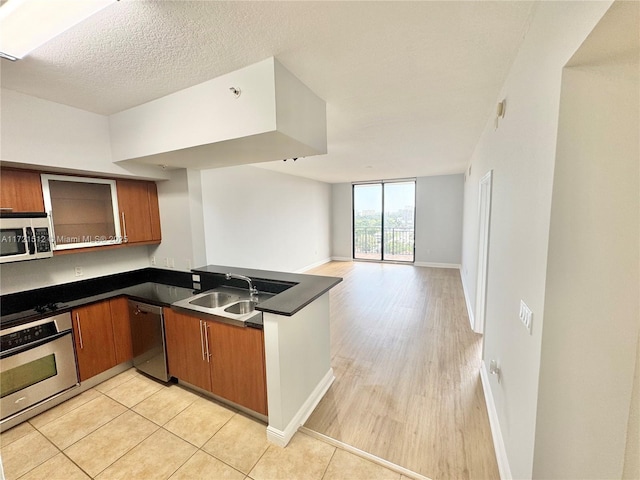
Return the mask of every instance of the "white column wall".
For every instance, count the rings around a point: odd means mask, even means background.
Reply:
[[[570,478],[593,479],[622,477],[628,425],[637,355],[637,344],[640,321],[640,92],[638,65],[626,75],[608,59],[603,66],[576,67],[566,68],[563,75],[557,155],[554,179],[544,315],[534,466],[534,478]]]

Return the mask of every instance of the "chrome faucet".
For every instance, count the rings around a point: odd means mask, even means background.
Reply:
[[[258,289],[253,286],[252,281],[249,277],[242,275],[228,273],[224,276],[227,280],[232,279],[236,279],[243,280],[247,282],[249,286],[249,291],[251,296],[258,295]]]

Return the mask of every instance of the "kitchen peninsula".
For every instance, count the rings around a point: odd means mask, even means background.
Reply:
[[[106,311],[102,329],[106,325],[112,337],[100,339],[115,344],[115,352],[112,361],[91,378],[81,378],[80,385],[71,396],[131,366],[131,353],[120,355],[123,327],[122,311],[117,307],[127,299],[153,304],[165,309],[165,320],[176,311],[174,304],[219,287],[245,289],[247,285],[236,277],[248,277],[259,292],[269,294],[264,301],[255,305],[255,311],[261,312],[262,320],[243,327],[231,327],[245,332],[263,329],[264,347],[264,364],[268,413],[267,437],[273,443],[285,446],[310,414],[330,386],[334,378],[330,363],[329,309],[329,290],[340,282],[339,278],[210,265],[185,272],[148,268],[76,282],[62,284],[2,296],[2,328],[14,328],[50,315],[73,312],[75,321],[79,322],[76,313],[95,306],[105,305]],[[92,335],[93,322],[83,326],[84,344]],[[73,333],[77,348],[82,342],[79,326]],[[176,338],[167,338],[167,343],[176,342]],[[225,344],[220,342],[219,347],[225,350]],[[231,273],[235,278],[225,278]]]
[[[288,273],[213,265],[192,270],[195,275],[199,275],[205,290],[212,288],[222,282],[227,272],[250,277],[260,291],[278,291],[277,295],[254,307],[263,313],[265,356],[268,408],[269,409],[267,435],[270,441],[281,446],[286,446],[296,431],[306,420],[331,385],[335,378],[330,363],[330,317],[329,290],[340,282],[341,278]]]

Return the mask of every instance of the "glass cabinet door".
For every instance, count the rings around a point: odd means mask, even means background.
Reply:
[[[53,228],[52,233],[54,240],[54,250],[60,250],[89,247],[122,243],[121,228],[119,221],[118,206],[115,180],[98,179],[58,175],[41,174],[44,198],[45,209],[49,213]]]

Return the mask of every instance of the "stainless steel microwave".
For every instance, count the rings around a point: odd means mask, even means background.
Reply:
[[[47,214],[39,212],[27,213],[0,212],[0,263],[20,261],[52,257],[53,253],[50,235],[50,224]]]

